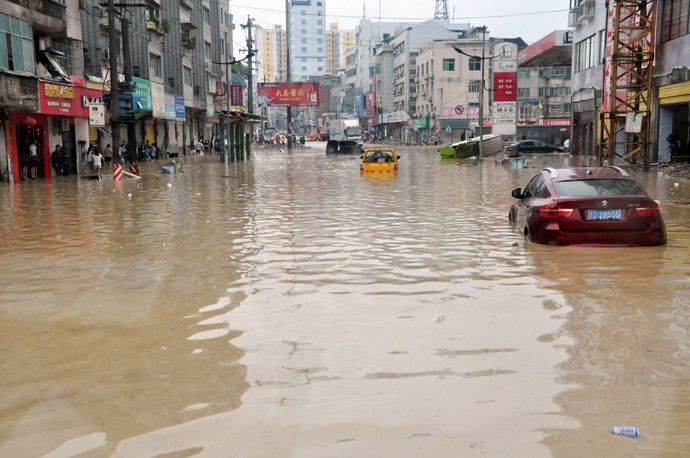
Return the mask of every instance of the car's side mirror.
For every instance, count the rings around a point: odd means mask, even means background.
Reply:
[[[402,157],[398,156],[397,155],[397,159],[400,159]]]
[[[511,194],[513,198],[517,199],[521,199],[523,197],[522,195],[521,188],[517,188],[513,190],[512,190]]]

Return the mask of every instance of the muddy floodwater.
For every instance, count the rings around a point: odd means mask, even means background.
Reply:
[[[143,179],[118,182],[70,178],[0,186],[0,457],[323,457],[596,456],[683,457],[690,451],[690,182],[652,173],[632,172],[661,207],[668,231],[668,246],[649,248],[562,248],[531,244],[507,220],[512,188],[525,185],[540,167],[566,165],[576,161],[563,154],[528,158],[527,168],[509,169],[489,160],[443,160],[433,149],[398,147],[400,174],[360,177],[358,157],[326,156],[323,142],[292,153],[261,149],[248,161],[223,165],[214,157],[185,158],[184,174],[160,175],[155,164],[142,164]],[[611,435],[611,426],[637,426],[640,438]]]

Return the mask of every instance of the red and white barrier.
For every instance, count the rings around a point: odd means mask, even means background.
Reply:
[[[139,176],[139,174],[138,163],[132,162],[134,163],[130,163],[130,173],[135,174],[133,175]]]
[[[123,177],[122,176],[122,166],[120,165],[116,165],[114,169],[113,177],[114,181],[122,181]]]

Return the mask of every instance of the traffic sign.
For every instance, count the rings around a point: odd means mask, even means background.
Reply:
[[[452,125],[448,125],[445,129],[445,132],[450,133],[454,132],[453,131],[453,127]]]
[[[464,113],[464,107],[461,105],[459,105],[455,107],[455,110],[456,114],[461,115]]]

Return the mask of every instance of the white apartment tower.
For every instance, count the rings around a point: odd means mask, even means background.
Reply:
[[[327,55],[326,51],[327,47],[326,33],[325,0],[291,0],[289,19],[290,23],[290,40],[291,80],[300,81],[312,76],[318,76],[326,74]]]

